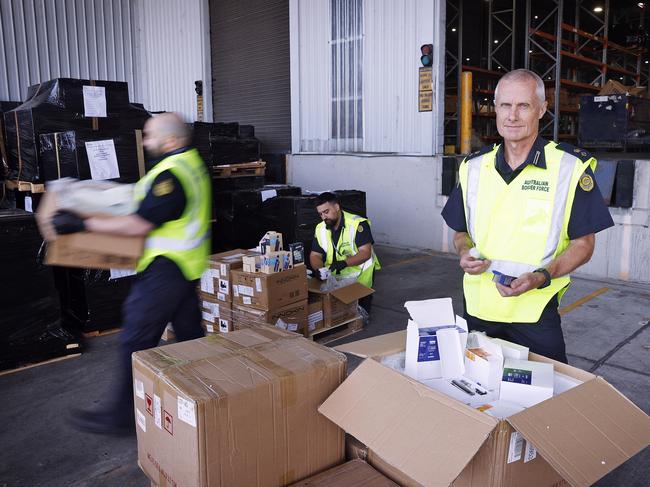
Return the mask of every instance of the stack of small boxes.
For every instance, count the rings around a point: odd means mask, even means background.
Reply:
[[[254,326],[276,326],[287,330],[304,334],[307,328],[307,284],[306,269],[304,265],[304,251],[302,243],[288,244],[288,249],[284,250],[282,234],[270,230],[263,236],[258,248],[259,252],[250,253],[242,258],[242,270],[232,271],[232,285],[234,328],[239,329]]]
[[[249,251],[242,249],[237,249],[231,251],[212,255],[209,260],[208,267],[201,278],[200,289],[200,300],[202,315],[202,323],[207,333],[228,332],[234,329],[232,309],[233,293],[231,281],[231,271],[242,268],[243,264],[242,259]]]

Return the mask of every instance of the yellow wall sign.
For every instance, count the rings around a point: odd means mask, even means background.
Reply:
[[[432,111],[433,100],[433,96],[432,92],[433,84],[432,67],[421,67],[419,70],[419,112]]]

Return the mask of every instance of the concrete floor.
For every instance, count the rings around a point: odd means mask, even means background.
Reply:
[[[83,434],[69,428],[63,419],[71,407],[93,408],[102,402],[115,367],[118,335],[89,339],[90,348],[81,357],[13,373],[0,377],[0,392],[4,406],[0,411],[0,487],[29,486],[149,486],[149,482],[136,465],[136,437],[120,439]],[[602,376],[646,412],[650,414],[650,287],[613,281],[603,282],[577,278],[562,302],[565,308],[600,290],[604,292],[568,311],[563,318],[568,353],[571,364]],[[366,329],[336,344],[403,329],[406,325],[407,315],[403,306],[404,301],[451,296],[457,313],[462,311],[461,273],[456,258],[379,246],[378,252],[384,268],[377,278],[371,325]],[[601,480],[597,486],[647,486],[650,475],[650,447]],[[350,357],[350,368],[356,367],[360,360]]]

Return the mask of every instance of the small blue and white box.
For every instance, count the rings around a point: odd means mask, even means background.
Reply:
[[[554,368],[552,364],[525,360],[506,359],[504,365],[500,389],[500,399],[506,401],[515,403],[527,408],[552,397],[554,390]]]
[[[465,371],[463,355],[467,340],[467,324],[464,319],[454,314],[451,298],[441,298],[421,301],[411,301],[404,303],[412,319],[408,320],[407,331],[405,366],[405,374],[417,380],[424,380],[442,378],[457,378],[462,376]]]

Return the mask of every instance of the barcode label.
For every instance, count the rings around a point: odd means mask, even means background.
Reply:
[[[535,447],[528,441],[526,441],[526,447],[524,455],[524,463],[526,463],[535,459],[537,455],[537,451]]]
[[[521,433],[515,431],[511,435],[509,448],[508,459],[507,464],[519,461],[522,457],[523,444],[524,440]]]

